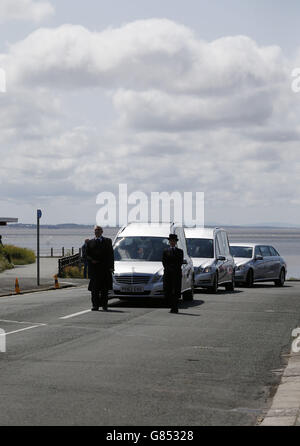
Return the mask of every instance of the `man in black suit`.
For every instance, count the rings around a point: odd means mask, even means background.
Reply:
[[[163,285],[164,289],[164,293],[170,307],[171,308],[170,313],[178,313],[178,300],[180,299],[181,293],[182,272],[181,267],[183,263],[183,250],[176,247],[177,242],[178,238],[176,234],[170,234],[169,239],[170,247],[165,249],[163,252],[163,256],[162,261],[164,269]]]
[[[92,311],[98,311],[100,306],[102,306],[103,310],[107,312],[108,296],[108,292],[112,287],[112,274],[114,270],[114,254],[112,246],[112,240],[102,236],[104,230],[99,226],[95,226],[94,230],[95,232],[95,238],[88,241],[86,249],[86,257],[88,261],[88,270],[90,281],[88,289],[91,291],[92,307]],[[99,298],[101,293],[101,299]]]

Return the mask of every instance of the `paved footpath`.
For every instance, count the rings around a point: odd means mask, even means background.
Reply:
[[[253,425],[275,422],[274,415],[282,415],[289,424],[297,424],[297,414],[300,400],[292,378],[298,378],[299,355],[293,356],[296,362],[288,362],[293,328],[300,326],[300,283],[288,283],[281,289],[268,284],[256,285],[251,289],[239,288],[233,293],[221,290],[215,295],[200,291],[193,302],[181,302],[179,315],[170,314],[162,300],[134,300],[126,302],[111,298],[108,312],[90,312],[90,294],[85,287],[80,287],[27,294],[0,298],[0,326],[6,333],[7,353],[0,353],[0,425],[46,425],[159,426]]]
[[[261,424],[263,426],[300,426],[300,353],[295,353],[291,352],[288,356],[288,364],[285,370],[280,384],[274,397],[271,407],[266,416]]]
[[[17,266],[13,269],[4,271],[5,272],[0,273],[0,296],[14,293],[15,289],[15,281],[17,277],[21,291],[35,290],[53,287],[54,285],[54,276],[58,271],[58,258],[40,258],[40,287],[37,286],[37,265],[36,263],[28,265]],[[58,280],[62,283],[79,283],[77,282],[86,283],[80,280],[60,279]]]

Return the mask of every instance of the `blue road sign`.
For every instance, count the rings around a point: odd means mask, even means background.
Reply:
[[[42,212],[39,208],[37,211],[37,217],[40,219],[42,216]]]

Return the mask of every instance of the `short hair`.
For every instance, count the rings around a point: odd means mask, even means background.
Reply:
[[[94,230],[99,229],[103,231],[103,228],[101,226],[95,225],[94,228]]]

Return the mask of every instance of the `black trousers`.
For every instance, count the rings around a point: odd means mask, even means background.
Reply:
[[[178,308],[178,302],[181,296],[181,270],[180,273],[180,277],[179,274],[165,274],[164,281],[164,294],[167,301],[169,307],[173,310],[177,310]]]
[[[104,288],[100,290],[92,290],[91,293],[92,306],[96,308],[99,308],[101,305],[103,308],[107,307],[108,301],[108,289]]]

